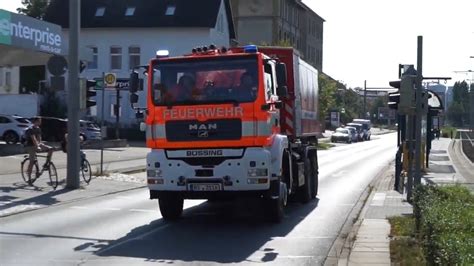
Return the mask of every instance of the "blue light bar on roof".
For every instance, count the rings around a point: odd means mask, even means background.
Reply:
[[[258,51],[258,47],[255,45],[248,45],[244,46],[244,52],[247,53],[257,53]]]

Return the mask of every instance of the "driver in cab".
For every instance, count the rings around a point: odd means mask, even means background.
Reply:
[[[184,73],[179,79],[178,83],[172,89],[167,91],[164,98],[165,102],[175,102],[188,101],[197,99],[200,94],[198,89],[196,88],[196,84],[194,75],[190,73]]]

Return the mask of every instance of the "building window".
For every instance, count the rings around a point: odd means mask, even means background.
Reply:
[[[122,48],[117,46],[112,46],[110,49],[111,65],[111,69],[114,70],[118,70],[122,69]]]
[[[132,69],[140,65],[140,47],[136,46],[130,46],[128,50],[129,52],[129,68]]]
[[[98,48],[94,46],[89,46],[88,48],[92,50],[93,58],[92,56],[92,61],[89,61],[87,65],[87,68],[90,69],[98,69]]]
[[[137,8],[133,7],[127,7],[126,11],[125,12],[125,16],[133,16],[135,12],[135,9]]]
[[[171,16],[175,14],[175,9],[177,8],[173,5],[169,5],[166,10],[166,13],[164,13],[168,16]]]
[[[103,17],[105,13],[105,7],[98,7],[96,10],[95,16],[98,17]]]
[[[11,72],[9,71],[8,70],[5,74],[5,85],[6,87],[10,87],[12,83],[11,82]]]

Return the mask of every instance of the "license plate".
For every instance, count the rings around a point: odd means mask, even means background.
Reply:
[[[194,191],[218,191],[222,190],[222,184],[218,183],[209,184],[203,183],[192,183],[194,184],[189,184],[189,190]]]

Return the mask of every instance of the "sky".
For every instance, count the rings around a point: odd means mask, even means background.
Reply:
[[[323,72],[351,87],[363,87],[365,79],[369,88],[388,87],[388,81],[398,79],[398,64],[417,64],[417,36],[423,36],[423,76],[428,77],[452,77],[453,81],[448,81],[448,85],[460,80],[474,77],[463,73],[455,73],[454,71],[474,70],[474,51],[474,0],[302,0],[325,20],[324,26],[323,55]],[[21,0],[0,0],[0,8],[15,12],[17,7],[21,6]]]

